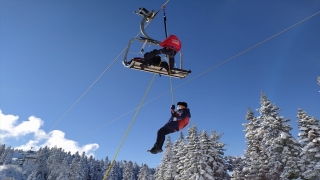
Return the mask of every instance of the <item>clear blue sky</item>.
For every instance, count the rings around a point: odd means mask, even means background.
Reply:
[[[74,0],[64,1],[11,1],[1,0],[0,6],[0,108],[3,114],[11,114],[19,117],[18,124],[32,116],[40,118],[44,123],[41,129],[48,133],[57,121],[100,75],[126,46],[130,39],[138,33],[141,17],[132,13],[140,7],[158,10],[164,1],[150,1],[146,0],[130,1],[119,0],[115,1],[78,1]],[[192,114],[191,123],[195,123],[199,130],[214,130],[223,133],[222,141],[226,143],[226,155],[242,155],[246,146],[242,123],[246,123],[245,116],[248,107],[254,109],[259,108],[260,92],[265,92],[269,99],[282,109],[281,114],[290,119],[293,129],[292,134],[296,137],[298,132],[296,118],[298,108],[302,108],[310,115],[320,118],[320,88],[316,80],[320,73],[320,14],[312,18],[206,74],[182,86],[174,91],[175,102],[184,101],[188,103]],[[257,1],[253,0],[243,1],[228,0],[224,1],[207,1],[171,0],[166,6],[168,33],[177,35],[182,42],[185,69],[191,69],[192,73],[185,79],[173,79],[173,87],[177,86],[254,45],[313,14],[320,10],[320,1],[314,0]],[[132,118],[135,111],[117,120],[98,130],[92,130],[130,111],[138,106],[153,75],[125,68],[121,63],[122,56],[100,79],[80,101],[69,111],[53,129],[65,132],[65,138],[78,142],[79,146],[96,142],[100,147],[93,152],[98,159],[108,156],[113,157]],[[116,160],[130,160],[156,167],[160,163],[162,154],[154,155],[145,152],[154,144],[157,130],[166,123],[170,115],[171,95],[169,93],[142,107]],[[170,89],[169,78],[157,76],[146,99],[145,103]],[[158,40],[165,39],[162,12],[146,29],[146,33]],[[5,139],[6,144],[16,147],[25,144],[34,137],[32,133],[18,138]],[[179,133],[171,134],[173,141],[177,138]],[[153,46],[145,50],[151,50],[159,47]],[[90,132],[87,136],[81,137]]]

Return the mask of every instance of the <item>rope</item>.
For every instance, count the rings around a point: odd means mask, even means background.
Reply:
[[[172,80],[170,67],[169,65],[169,69],[170,83],[170,88],[172,99],[171,97],[172,101],[172,105],[174,105],[174,96],[172,84]]]
[[[120,144],[112,161],[112,162],[109,167],[107,171],[104,176],[103,180],[106,180],[107,177],[119,152],[129,132],[134,121],[135,120],[138,113],[150,89],[156,75],[156,74],[155,72],[144,95],[136,111],[136,112],[133,117],[128,128],[127,129],[127,130]],[[158,66],[158,68],[161,64],[161,61]]]
[[[169,67],[169,71],[170,83],[170,88],[172,99],[171,97],[172,101],[172,105],[174,105],[174,96],[172,88],[172,79],[171,72],[170,63],[168,63]],[[166,39],[168,36],[166,21],[167,20],[166,18],[165,5],[161,6],[163,7],[164,23],[165,33]],[[166,54],[166,58],[168,57]]]
[[[163,7],[164,21],[165,33],[167,39],[168,34],[167,31],[166,18],[165,5],[161,6]]]

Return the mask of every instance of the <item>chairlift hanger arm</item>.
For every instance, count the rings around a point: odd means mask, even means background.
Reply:
[[[146,34],[145,29],[145,22],[151,22],[149,21],[153,20],[157,13],[155,15],[154,10],[153,10],[149,12],[147,9],[143,8],[139,8],[139,10],[137,13],[135,10],[134,14],[137,14],[143,17],[141,22],[140,25],[140,30],[143,36],[149,39],[153,39],[151,37]]]

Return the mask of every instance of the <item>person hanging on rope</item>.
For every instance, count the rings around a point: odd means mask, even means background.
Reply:
[[[165,140],[165,135],[175,132],[176,132],[184,128],[189,123],[189,119],[191,118],[190,108],[189,110],[188,106],[186,102],[179,102],[177,103],[178,109],[178,111],[175,111],[175,105],[172,105],[171,108],[171,117],[167,123],[162,127],[158,130],[157,135],[156,142],[153,147],[153,148],[148,151],[152,153],[152,154],[156,154],[163,151],[162,148],[163,145]]]
[[[169,57],[169,67],[171,70],[174,66],[175,62],[174,58],[177,52],[179,52],[181,48],[181,41],[174,35],[170,35],[169,37],[162,41],[159,45],[164,48],[160,49],[154,49],[153,51],[145,53],[144,55],[145,65],[147,65],[153,61],[157,55],[162,54],[168,55]],[[163,67],[168,70],[167,71],[169,70],[168,67]]]

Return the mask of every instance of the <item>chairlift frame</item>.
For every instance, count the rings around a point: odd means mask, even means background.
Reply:
[[[144,37],[136,38],[134,38],[130,40],[126,49],[122,63],[125,67],[137,70],[153,73],[158,73],[162,75],[174,77],[179,78],[185,78],[192,71],[188,70],[184,70],[182,69],[183,61],[183,55],[181,51],[179,51],[180,57],[180,67],[171,69],[173,73],[169,75],[167,71],[161,67],[151,65],[143,68],[143,69],[139,66],[143,63],[137,61],[133,61],[133,60],[129,62],[127,60],[127,55],[128,55],[131,44],[135,41],[139,41],[139,42],[143,43],[143,45],[140,51],[140,53],[142,53],[146,44],[146,43],[153,44],[159,46],[160,42],[160,41],[155,40],[146,34],[145,29],[145,23],[148,22],[150,23],[155,17],[158,14],[153,12],[155,11],[153,10],[149,12],[147,9],[143,8],[139,8],[138,12],[135,11],[134,14],[137,14],[143,17],[142,18],[140,25],[140,29],[141,33]]]

